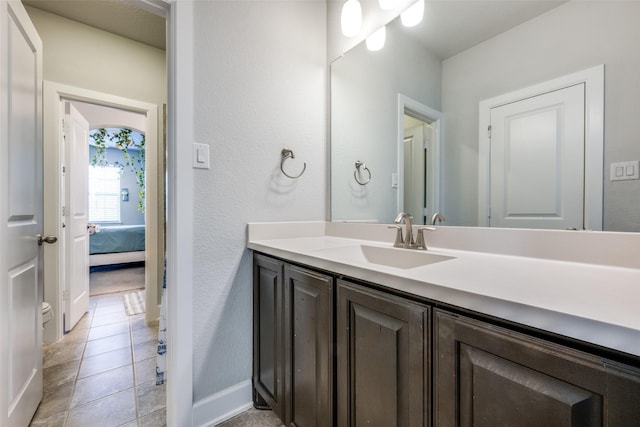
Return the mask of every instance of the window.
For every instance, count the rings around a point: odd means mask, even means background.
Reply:
[[[89,166],[89,222],[120,222],[120,177],[121,171],[119,167],[105,166]]]

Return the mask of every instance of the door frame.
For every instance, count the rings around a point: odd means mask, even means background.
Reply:
[[[604,129],[604,63],[590,68],[485,100],[479,102],[478,201],[478,226],[489,227],[490,189],[490,136],[488,131],[491,109],[503,105],[582,83],[585,83],[585,110],[584,209],[584,229],[600,231],[603,229]]]
[[[407,114],[418,119],[429,123],[433,130],[431,142],[431,153],[428,158],[427,173],[427,205],[433,208],[433,213],[439,212],[440,208],[440,193],[441,181],[440,176],[442,125],[441,127],[442,113],[407,96],[399,93],[398,98],[397,121],[397,165],[398,177],[397,200],[397,211],[402,212],[404,204],[404,115]]]
[[[146,115],[145,136],[147,143],[145,148],[146,204],[151,207],[157,206],[158,194],[158,174],[157,170],[158,144],[158,105],[111,95],[45,80],[43,102],[44,156],[44,190],[45,228],[56,232],[59,237],[65,236],[65,230],[62,226],[64,219],[62,213],[63,177],[61,165],[64,161],[64,144],[61,140],[63,112],[61,108],[63,101],[81,101],[138,113]],[[54,314],[44,331],[44,342],[57,342],[63,335],[63,318],[62,314],[64,306],[63,295],[65,273],[62,267],[65,261],[64,245],[56,245],[55,249],[45,254],[45,300],[50,303]],[[159,315],[157,286],[150,286],[160,282],[158,275],[158,232],[160,232],[157,209],[152,208],[145,211],[145,288],[146,322],[155,321]]]

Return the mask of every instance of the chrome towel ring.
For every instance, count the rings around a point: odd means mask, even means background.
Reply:
[[[297,175],[295,176],[290,175],[286,172],[285,171],[283,165],[284,165],[284,161],[289,158],[293,159],[296,157],[295,156],[292,150],[285,148],[283,148],[281,152],[281,156],[282,156],[280,168],[282,173],[287,177],[291,179],[296,179],[302,176],[304,173],[306,169],[306,162],[303,163],[303,168],[301,172]]]
[[[360,185],[365,185],[369,183],[372,177],[371,172],[364,162],[362,162],[358,160],[355,163],[354,179]],[[362,174],[362,171],[366,171],[368,174],[368,178],[364,181],[360,181],[358,177],[358,176]]]

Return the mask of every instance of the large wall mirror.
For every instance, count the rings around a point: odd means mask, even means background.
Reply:
[[[387,25],[387,41],[382,51],[368,51],[364,42],[331,63],[331,220],[390,223],[400,210],[410,212],[416,222],[427,222],[438,211],[447,219],[442,225],[588,229],[633,232],[640,232],[640,180],[633,178],[640,159],[640,14],[640,1],[426,1],[424,21],[417,27],[404,28],[398,18]],[[548,95],[542,103],[528,102],[538,96],[525,96],[529,113],[524,114],[508,95],[527,93],[530,88],[541,88]],[[488,222],[497,216],[492,205],[494,198],[501,202],[499,209],[512,213],[516,221],[506,223]],[[554,221],[555,216],[568,218],[568,206],[581,206],[584,212],[568,222]],[[481,109],[501,107],[491,111],[491,139]],[[593,140],[600,138],[599,159],[594,163]],[[550,221],[526,222],[527,217],[536,213]],[[497,132],[508,142],[495,146]],[[495,190],[493,181],[497,175],[504,178]],[[573,122],[573,131],[557,124]],[[565,177],[564,170],[572,170],[573,178]],[[558,81],[566,83],[562,88],[552,86]],[[490,103],[506,99],[501,106]]]

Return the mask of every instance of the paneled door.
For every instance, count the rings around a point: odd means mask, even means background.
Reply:
[[[581,83],[560,90],[556,90],[490,109],[490,126],[491,151],[490,170],[490,201],[489,226],[494,227],[544,228],[549,229],[584,229],[585,131],[585,84]]]
[[[42,165],[42,43],[22,4],[18,1],[1,1],[0,6],[0,217],[0,425],[10,427],[28,425],[41,399],[43,390],[42,369],[42,295],[43,285],[42,268],[43,221]],[[51,236],[46,243],[55,243]]]
[[[63,203],[67,227],[65,247],[65,274],[64,295],[65,315],[64,328],[65,332],[70,331],[80,319],[88,311],[89,301],[89,274],[88,193],[89,131],[89,123],[69,101],[63,101],[64,114],[65,166],[65,199]]]

